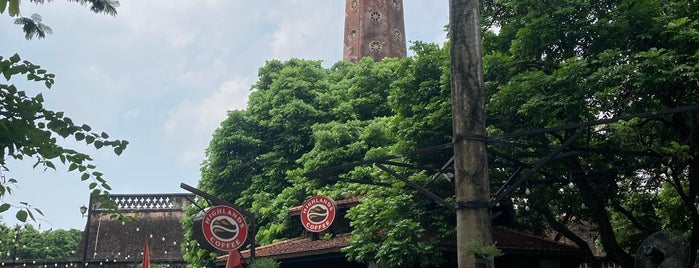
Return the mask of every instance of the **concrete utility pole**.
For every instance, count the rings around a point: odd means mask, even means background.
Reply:
[[[485,119],[483,89],[483,73],[481,43],[481,29],[479,23],[479,0],[450,0],[449,15],[451,55],[451,80],[454,154],[455,182],[457,229],[457,247],[458,267],[462,268],[481,267],[492,267],[494,264],[476,264],[476,257],[465,251],[466,244],[470,241],[480,240],[488,245],[492,245],[490,212],[488,204],[490,196],[489,182],[487,171],[487,156],[485,134]]]

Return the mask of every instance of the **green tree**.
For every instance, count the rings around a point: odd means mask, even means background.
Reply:
[[[68,259],[76,256],[75,250],[77,249],[81,238],[81,231],[75,229],[67,230],[55,230],[41,231],[36,229],[31,225],[9,227],[1,224],[0,229],[0,259],[10,259],[14,258],[23,259]]]
[[[434,136],[439,130],[419,131],[427,125],[448,129],[450,118],[442,117],[449,109],[446,69],[448,50],[437,46],[419,43],[415,47],[419,56],[408,59],[389,59],[377,63],[367,58],[354,65],[341,62],[328,69],[321,68],[318,62],[297,60],[284,62],[270,61],[260,70],[259,81],[253,88],[247,110],[232,111],[215,133],[207,153],[207,159],[202,166],[202,180],[198,183],[201,189],[222,197],[255,213],[260,227],[256,240],[263,244],[287,237],[296,237],[301,227],[290,223],[286,214],[289,208],[298,205],[311,195],[325,194],[337,199],[356,194],[381,197],[387,189],[368,185],[315,180],[304,177],[304,173],[321,168],[372,157],[381,156],[410,147],[416,148],[432,141],[441,143],[449,141],[449,133]],[[438,258],[425,258],[431,254],[440,254],[439,238],[449,234],[448,222],[439,210],[432,212],[430,203],[413,191],[396,190],[399,197],[393,205],[416,209],[417,215],[383,214],[375,213],[381,207],[359,206],[355,214],[377,215],[385,226],[395,226],[391,238],[382,243],[376,238],[370,240],[380,244],[349,248],[348,252],[355,260],[382,263],[389,263],[416,252],[422,253],[412,259],[406,259],[400,263],[407,265],[437,265]],[[371,167],[360,167],[348,172],[347,177],[368,178],[378,175],[404,190],[404,185]],[[211,255],[191,247],[187,257],[191,265],[206,263],[205,259],[211,260]],[[402,108],[401,116],[410,117],[414,125],[402,122],[395,114],[393,106]],[[421,98],[411,98],[404,95],[417,93],[403,89],[407,84],[420,93]],[[438,230],[438,235],[423,242],[427,230]],[[406,136],[414,139],[429,138],[429,142],[415,142],[397,138]],[[365,230],[355,230],[357,237],[375,235]],[[355,225],[374,219],[357,216]],[[436,184],[442,193],[449,192],[448,185]],[[380,257],[370,258],[375,252],[366,249],[377,248]],[[397,242],[407,240],[415,242],[413,246]],[[425,180],[427,176],[419,173],[415,178]],[[396,226],[413,226],[403,231]],[[364,243],[357,239],[354,246]]]
[[[89,189],[95,194],[102,196],[101,201],[109,205],[108,192],[111,188],[93,163],[90,156],[73,149],[64,147],[59,138],[65,139],[70,137],[99,149],[110,146],[116,155],[120,155],[129,143],[124,140],[110,139],[106,132],[93,131],[89,125],[76,123],[62,112],[49,110],[44,107],[44,98],[41,93],[41,87],[51,89],[55,81],[55,75],[27,60],[22,60],[18,53],[8,57],[0,56],[0,72],[6,82],[0,84],[0,197],[11,193],[20,180],[6,177],[4,172],[11,170],[6,160],[11,159],[30,161],[35,160],[34,168],[56,169],[56,160],[68,167],[68,171],[79,172],[81,181],[89,181]],[[19,0],[0,0],[0,14],[7,9],[9,17],[19,17],[14,22],[22,25],[27,39],[37,36],[43,38],[51,29],[41,23],[41,17],[35,13],[31,18],[21,17]],[[0,205],[0,213],[9,210],[13,205],[19,209],[16,214],[16,218],[23,222],[36,219],[34,214],[42,214],[41,210],[31,207],[28,203],[12,204],[4,203]],[[119,2],[108,0],[77,0],[81,4],[91,4],[90,9],[97,13],[117,14],[115,8]],[[13,83],[12,78],[19,79],[23,76],[29,81],[41,84],[38,88],[20,89]],[[43,5],[43,0],[29,1]]]
[[[600,265],[589,245],[570,229],[572,221],[591,223],[598,231],[608,258],[624,267],[633,267],[633,253],[642,238],[662,228],[685,230],[695,255],[697,247],[697,208],[699,181],[696,177],[696,112],[645,117],[582,128],[560,128],[533,135],[508,135],[518,132],[697,104],[697,40],[696,3],[687,1],[619,0],[593,1],[560,0],[550,1],[484,1],[483,34],[487,120],[491,153],[491,189],[500,189],[519,168],[528,169],[567,141],[574,140],[500,203],[515,202],[519,228],[540,233],[557,231],[584,248],[590,265]],[[254,87],[247,110],[231,112],[212,139],[202,171],[200,187],[252,211],[262,219],[258,239],[262,244],[297,235],[300,227],[290,224],[286,211],[311,195],[324,194],[336,199],[358,194],[373,202],[362,202],[348,213],[354,227],[350,246],[344,249],[351,260],[398,266],[439,266],[442,241],[454,233],[454,216],[396,179],[369,165],[343,171],[338,177],[368,179],[392,185],[387,187],[307,178],[304,173],[339,164],[393,154],[450,142],[451,129],[448,46],[418,43],[413,46],[414,56],[377,62],[364,60],[355,65],[340,62],[325,70],[317,62],[298,60],[269,62],[260,70],[259,81]],[[453,187],[447,179],[431,180],[430,173],[400,168],[398,172],[447,200],[453,200]],[[433,169],[442,166],[451,156],[442,152],[426,155],[409,155],[400,159]],[[498,33],[487,30],[495,25]]]
[[[696,54],[698,25],[696,20],[697,4],[691,1],[566,1],[543,2],[518,0],[514,1],[485,1],[486,19],[500,27],[500,33],[485,35],[484,41],[486,88],[490,95],[487,107],[493,133],[502,133],[661,110],[697,104]],[[539,206],[546,215],[575,215],[577,219],[594,223],[608,258],[624,267],[633,267],[633,253],[642,238],[661,228],[687,230],[692,254],[696,254],[698,239],[696,156],[696,111],[661,117],[640,118],[597,126],[588,130],[585,138],[579,139],[567,150],[572,156],[553,162],[530,183],[539,202],[552,202],[550,206]],[[533,161],[573,136],[571,129],[542,136],[528,142],[534,146],[522,149],[498,148],[512,155],[529,155]],[[563,202],[556,201],[555,188],[563,188],[566,194]],[[670,222],[676,213],[683,213],[686,220]],[[549,217],[552,226],[565,221],[560,217]],[[551,181],[560,186],[573,182],[574,188],[550,187]],[[546,187],[533,185],[542,180],[549,181]]]

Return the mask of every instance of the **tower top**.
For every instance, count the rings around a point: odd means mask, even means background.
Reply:
[[[344,45],[343,60],[357,63],[363,57],[368,56],[378,61],[386,57],[404,57],[406,53],[405,31],[403,9],[403,0],[346,0],[345,17]]]

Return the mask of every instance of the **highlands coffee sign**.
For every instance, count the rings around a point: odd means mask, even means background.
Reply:
[[[195,230],[195,236],[202,247],[222,251],[229,251],[237,249],[243,245],[247,237],[248,231],[248,226],[242,214],[237,210],[230,206],[218,205],[209,208],[205,211],[196,216],[194,224]],[[200,227],[200,232],[196,229]],[[198,232],[202,235],[197,235]],[[206,244],[211,246],[210,248]]]
[[[301,220],[303,225],[308,231],[315,232],[320,232],[325,230],[330,227],[335,218],[336,206],[335,202],[327,196],[314,196],[304,202],[301,211]]]

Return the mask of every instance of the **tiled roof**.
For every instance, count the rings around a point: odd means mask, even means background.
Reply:
[[[276,259],[280,259],[340,252],[341,248],[349,245],[349,234],[344,234],[330,239],[324,239],[312,240],[308,237],[300,237],[286,240],[263,246],[257,247],[255,257],[273,257]],[[575,254],[580,252],[578,247],[571,245],[557,242],[541,237],[496,226],[493,229],[493,238],[496,242],[496,246],[507,254],[508,251],[521,251],[535,252],[536,254],[557,253],[568,253]],[[250,258],[250,253],[249,249],[241,252],[244,258]],[[218,257],[217,262],[226,262],[227,255]]]
[[[308,237],[299,237],[286,240],[262,246],[256,247],[255,257],[273,257],[276,259],[282,259],[305,256],[318,255],[328,253],[339,253],[341,248],[349,245],[349,234],[344,234],[328,239],[322,239],[312,240]],[[226,254],[217,258],[216,262],[225,263],[229,255]],[[244,259],[250,258],[250,250],[245,250],[240,252]]]
[[[542,237],[526,233],[515,231],[501,227],[495,226],[493,229],[493,240],[496,241],[496,247],[504,251],[509,250],[514,250],[535,251],[540,252],[544,251],[553,252],[567,252],[576,253],[581,251],[577,246],[558,242]]]

